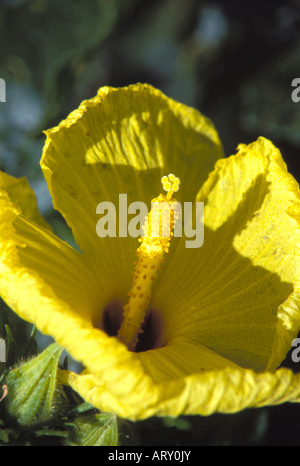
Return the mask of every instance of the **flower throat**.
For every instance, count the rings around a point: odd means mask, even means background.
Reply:
[[[144,236],[139,239],[140,245],[137,251],[138,258],[135,264],[135,268],[133,272],[133,281],[132,286],[128,294],[129,300],[123,309],[123,320],[117,336],[119,340],[127,346],[130,351],[135,351],[140,335],[143,332],[142,325],[145,319],[151,296],[151,290],[152,284],[162,266],[165,256],[169,251],[170,242],[173,235],[174,227],[177,218],[176,211],[171,205],[177,202],[172,195],[179,190],[180,179],[171,174],[161,179],[164,191],[167,191],[167,195],[160,194],[158,197],[152,200],[153,207],[146,218],[143,228]]]

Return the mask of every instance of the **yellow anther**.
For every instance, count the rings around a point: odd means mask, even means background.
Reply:
[[[163,189],[168,192],[169,191],[170,191],[172,186],[170,182],[167,182],[163,184]]]
[[[151,290],[152,284],[162,266],[165,254],[169,253],[169,248],[177,216],[174,207],[177,201],[171,197],[174,192],[178,191],[180,180],[172,174],[168,176],[163,176],[161,180],[164,190],[168,192],[166,196],[161,194],[156,198],[152,200],[153,207],[147,217],[143,228],[144,236],[139,239],[140,245],[137,251],[138,258],[133,275],[133,281],[131,289],[129,293],[129,301],[124,308],[124,318],[120,329],[118,335],[119,340],[126,344],[129,350],[134,350],[136,346],[141,329],[151,297]]]
[[[167,200],[169,200],[173,197],[172,196],[173,193],[178,191],[179,189],[180,179],[173,174],[169,174],[168,176],[164,176],[161,178],[162,186],[163,184],[163,189],[168,192],[167,196]]]

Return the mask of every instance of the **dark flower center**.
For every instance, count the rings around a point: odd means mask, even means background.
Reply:
[[[162,327],[161,318],[159,312],[153,309],[147,312],[144,322],[141,327],[141,331],[134,352],[141,352],[146,351],[164,346],[161,340]],[[122,304],[118,301],[113,301],[107,305],[103,312],[100,324],[95,324],[95,326],[106,332],[110,336],[117,336],[123,320],[123,309]]]

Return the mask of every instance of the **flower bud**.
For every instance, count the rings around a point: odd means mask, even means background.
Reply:
[[[54,343],[47,347],[41,354],[25,363],[9,371],[5,379],[5,382],[8,388],[8,394],[5,400],[6,409],[9,415],[16,419],[19,424],[25,426],[42,424],[52,416],[60,396],[60,391],[57,385],[57,374],[59,359],[63,349],[58,344]]]

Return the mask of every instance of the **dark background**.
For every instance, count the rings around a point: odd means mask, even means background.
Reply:
[[[197,108],[214,122],[222,140],[226,156],[235,153],[238,143],[249,143],[261,136],[268,138],[280,149],[290,171],[299,182],[300,176],[299,158],[300,140],[300,104],[292,101],[292,80],[300,76],[300,1],[254,0],[250,1],[232,0],[209,1],[183,0],[0,0],[0,77],[6,80],[6,103],[0,103],[0,169],[14,176],[26,176],[36,192],[41,212],[51,223],[56,233],[72,242],[69,232],[58,214],[53,212],[51,201],[39,165],[44,138],[42,131],[56,125],[85,99],[93,97],[102,85],[122,86],[138,82],[147,82],[159,88],[170,97]],[[176,419],[151,419],[126,428],[134,427],[134,442],[148,445],[300,445],[300,406],[287,404],[277,407],[249,410],[230,416],[214,415],[207,418],[187,417]],[[24,324],[10,316],[21,346]],[[289,355],[285,364],[291,364]]]

